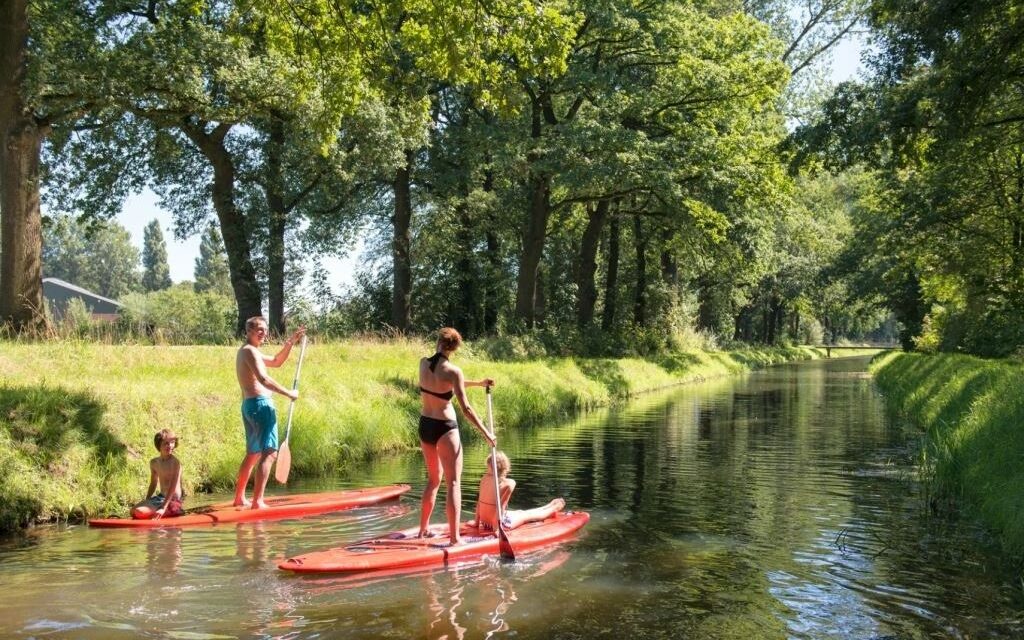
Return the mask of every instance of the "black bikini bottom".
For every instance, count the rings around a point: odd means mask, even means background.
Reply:
[[[454,420],[450,420],[436,419],[421,415],[419,422],[419,436],[420,440],[432,445],[436,444],[440,438],[450,431],[458,429],[458,423]]]

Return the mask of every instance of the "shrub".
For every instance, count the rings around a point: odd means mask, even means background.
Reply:
[[[233,298],[214,292],[197,293],[186,282],[164,290],[143,294],[137,293],[129,294],[122,299],[123,307],[118,325],[126,335],[141,340],[150,340],[162,344],[224,344],[233,341],[236,310]]]

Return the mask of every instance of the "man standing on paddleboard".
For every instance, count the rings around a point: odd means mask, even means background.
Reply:
[[[272,396],[273,390],[295,401],[299,391],[286,388],[267,375],[267,367],[279,367],[287,361],[293,344],[301,339],[305,332],[305,327],[300,327],[284,344],[283,348],[272,358],[261,353],[259,349],[267,335],[268,323],[261,315],[246,320],[246,344],[239,349],[236,356],[236,373],[243,397],[241,409],[246,438],[246,453],[239,470],[234,501],[235,506],[250,506],[254,509],[267,507],[262,497],[278,450],[277,418]],[[245,499],[245,489],[254,468],[256,469],[252,502]]]

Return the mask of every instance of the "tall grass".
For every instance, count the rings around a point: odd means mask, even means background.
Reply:
[[[1006,360],[987,360],[955,354],[932,355],[892,353],[876,359],[871,365],[880,386],[897,409],[927,430],[929,443],[924,453],[926,467],[934,483],[933,489],[938,497],[952,500],[974,513],[999,536],[1008,551],[1016,555],[1024,552],[1024,392],[1024,363]]]
[[[70,340],[58,342],[0,342],[0,529],[10,530],[33,522],[116,512],[142,497],[148,478],[148,460],[156,455],[151,436],[166,426],[177,431],[186,492],[231,488],[243,453],[238,391],[233,366],[236,347],[115,345]],[[332,474],[369,457],[417,447],[418,397],[415,380],[417,359],[429,352],[429,345],[415,340],[362,340],[309,345],[306,355],[291,439],[293,476]],[[501,430],[560,417],[670,385],[727,375],[772,363],[824,355],[805,348],[709,353],[675,353],[652,359],[543,358],[525,361],[491,360],[469,345],[455,357],[469,379],[492,377],[497,381],[494,397]],[[289,387],[298,356],[294,352],[290,362],[270,375]],[[482,414],[483,390],[470,388],[470,399]],[[275,395],[282,430],[288,403]],[[475,430],[463,429],[465,437],[475,437]]]

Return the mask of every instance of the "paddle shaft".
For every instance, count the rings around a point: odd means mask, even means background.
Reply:
[[[274,477],[278,482],[283,484],[287,482],[291,466],[291,457],[289,445],[289,441],[294,405],[294,400],[292,400],[289,405],[288,415],[285,436],[279,448],[276,463]],[[306,336],[303,335],[299,358],[293,383],[293,391],[298,389],[299,376],[306,346]]]
[[[293,382],[292,390],[294,391],[298,389],[301,368],[307,343],[307,338],[303,334],[300,350],[299,358]],[[289,406],[286,430],[284,439],[284,443],[287,443],[289,439],[295,400],[291,400]]]
[[[492,444],[491,463],[493,472],[495,492],[495,505],[497,517],[497,530],[499,541],[499,548],[501,556],[508,559],[514,560],[515,556],[514,551],[504,529],[502,503],[500,495],[499,479],[496,456],[497,451],[496,443]],[[491,390],[490,386],[486,386],[488,426],[492,436],[496,435],[493,418],[493,411]]]

